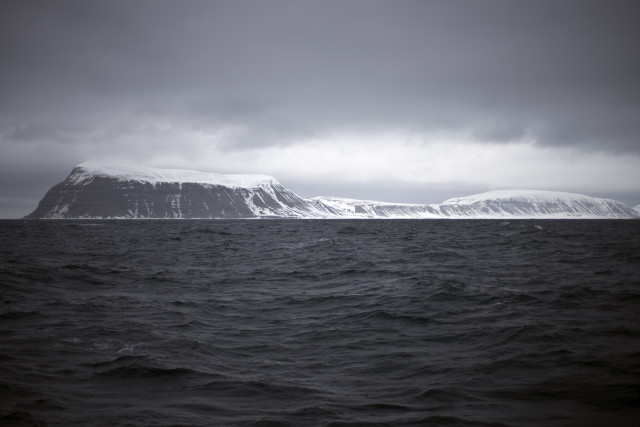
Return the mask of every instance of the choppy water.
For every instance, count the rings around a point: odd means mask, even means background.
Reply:
[[[0,221],[0,424],[7,425],[384,425],[499,425],[522,426],[638,425],[640,418],[640,221],[549,221],[315,220],[186,221]]]

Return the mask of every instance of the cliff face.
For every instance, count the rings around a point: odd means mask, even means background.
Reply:
[[[88,217],[99,218],[121,217],[136,218],[240,218],[255,215],[245,201],[255,197],[258,206],[265,205],[260,196],[269,200],[269,195],[251,194],[246,189],[232,189],[219,186],[211,186],[205,187],[201,184],[124,182],[108,178],[96,177],[91,184],[81,187],[62,183],[57,185],[49,191],[36,210],[28,217],[49,218]]]
[[[247,218],[263,216],[297,217],[304,216],[318,216],[322,210],[288,190],[272,179],[257,183],[248,187],[222,185],[204,182],[173,182],[130,180],[123,176],[105,176],[105,174],[95,174],[88,168],[81,166],[75,168],[67,179],[49,190],[36,210],[26,218]],[[331,208],[324,210],[331,214]]]
[[[228,175],[210,174],[193,171],[130,167],[109,167],[86,163],[77,166],[65,181],[49,190],[36,210],[26,218],[245,218],[268,217],[317,218],[614,218],[640,218],[637,210],[614,200],[594,198],[578,194],[532,190],[503,190],[447,200],[441,204],[405,204],[322,197],[304,199],[279,184],[274,178],[263,175]]]

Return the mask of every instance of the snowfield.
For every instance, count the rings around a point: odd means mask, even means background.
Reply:
[[[220,185],[235,188],[256,188],[261,185],[267,185],[278,182],[272,177],[267,175],[251,174],[235,174],[227,175],[212,173],[207,173],[193,170],[169,169],[121,165],[108,165],[91,162],[84,162],[75,167],[80,170],[75,175],[75,182],[79,183],[88,181],[97,176],[115,178],[121,181],[133,181],[153,183],[193,183],[213,185]]]

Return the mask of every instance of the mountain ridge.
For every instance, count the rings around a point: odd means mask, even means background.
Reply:
[[[333,197],[303,198],[283,186],[273,177],[268,175],[246,174],[226,175],[179,169],[165,169],[86,162],[77,165],[66,179],[49,190],[34,211],[25,218],[231,218],[424,218],[478,219],[539,218],[610,218],[615,219],[640,218],[640,211],[612,199],[595,198],[581,194],[540,190],[497,190],[463,197],[451,198],[439,204],[418,204],[383,202]]]

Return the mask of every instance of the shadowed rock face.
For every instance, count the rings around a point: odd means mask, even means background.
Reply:
[[[104,218],[115,217],[148,218],[238,218],[256,216],[246,205],[245,199],[251,197],[245,189],[234,190],[220,186],[205,187],[198,184],[124,182],[111,178],[96,177],[92,183],[81,187],[68,184],[64,182],[53,187],[46,195],[37,208],[29,217],[45,218],[50,217],[87,217]]]
[[[277,183],[262,184],[256,188],[227,187],[222,185],[187,183],[125,181],[112,177],[95,176],[78,183],[76,177],[81,171],[76,168],[66,180],[49,190],[36,210],[26,218],[249,218],[261,216],[308,216],[319,209]]]

